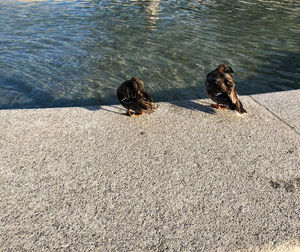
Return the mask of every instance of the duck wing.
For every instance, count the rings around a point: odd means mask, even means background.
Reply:
[[[129,80],[130,81],[126,81],[120,85],[120,86],[117,90],[117,96],[120,103],[127,108],[129,108],[130,104],[138,99],[139,96],[137,91],[131,87],[131,81]]]
[[[153,102],[154,101],[151,95],[145,90],[144,89],[141,93],[141,96],[146,100],[150,102]]]
[[[241,113],[246,113],[246,111],[243,107],[243,106],[238,97],[237,93],[235,89],[235,84],[231,75],[226,73],[225,73],[221,75],[223,75],[224,81],[226,88],[226,92],[216,96],[216,99],[219,99],[223,104],[228,105],[230,109],[235,110],[236,110]]]
[[[147,113],[151,113],[155,111],[158,107],[158,106],[154,101],[151,95],[145,90],[144,89],[141,93],[140,99],[138,99],[138,102],[141,108],[143,108],[143,111]]]
[[[158,107],[158,105],[153,102],[143,98],[138,98],[140,99],[134,99],[126,100],[123,102],[127,105],[124,106],[126,106],[137,113],[141,113],[143,112],[147,113],[151,113],[155,111]]]
[[[215,101],[219,104],[227,105],[230,109],[235,109],[235,106],[230,97],[225,93],[221,93],[217,94],[214,98],[214,102]]]
[[[222,93],[226,92],[226,86],[224,82],[224,78],[221,76],[220,72],[218,72],[215,70],[207,75],[207,78],[205,84],[207,94],[213,99],[218,93]]]

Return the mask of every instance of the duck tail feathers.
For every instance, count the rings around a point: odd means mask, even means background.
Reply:
[[[148,113],[152,113],[158,109],[159,105],[153,102],[152,102],[144,112]]]
[[[244,108],[242,103],[239,101],[238,102],[236,105],[236,109],[239,113],[243,114],[248,112],[244,109]]]
[[[154,110],[158,109],[159,105],[155,103],[152,103],[152,110]]]

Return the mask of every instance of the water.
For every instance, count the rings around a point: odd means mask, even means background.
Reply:
[[[134,76],[142,77],[147,88],[157,101],[166,101],[201,98],[206,97],[203,86],[206,74],[221,63],[230,64],[236,74],[235,79],[239,94],[248,94],[296,89],[300,88],[300,2],[296,0],[285,1],[279,0],[210,1],[180,0],[105,0],[57,1],[53,0],[35,1],[22,0],[16,1],[0,0],[0,109],[19,108],[92,105],[117,103],[115,91],[121,82]]]

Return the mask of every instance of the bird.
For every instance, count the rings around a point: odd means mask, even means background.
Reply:
[[[133,77],[129,80],[127,80],[121,84],[117,90],[117,95],[118,99],[122,106],[126,108],[127,110],[127,115],[130,116],[136,115],[137,116],[141,115],[144,113],[151,113],[155,111],[158,107],[158,106],[153,100],[153,99],[150,94],[146,91],[144,87],[144,83],[140,78],[136,77]]]
[[[232,110],[234,110],[242,114],[247,113],[238,97],[237,93],[235,89],[235,84],[233,79],[234,73],[232,68],[226,64],[221,64],[213,71],[207,74],[207,77],[205,82],[205,86],[207,94],[216,104],[211,105],[215,108],[220,108],[227,109],[227,107]]]

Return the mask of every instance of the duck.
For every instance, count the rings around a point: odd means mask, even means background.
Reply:
[[[205,82],[205,86],[207,94],[211,99],[213,101],[217,103],[212,105],[215,108],[230,109],[238,112],[241,114],[247,113],[238,97],[235,87],[235,83],[233,79],[234,75],[234,72],[232,68],[226,64],[221,64],[214,70],[207,74],[207,77]]]
[[[134,116],[132,115],[138,116],[146,113],[148,114],[153,112],[159,107],[153,100],[150,94],[146,91],[144,87],[144,83],[139,77],[133,77],[129,80],[127,80],[121,84],[117,90],[117,97],[122,106],[127,109],[127,116]]]

